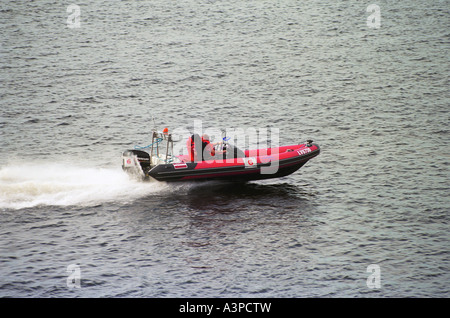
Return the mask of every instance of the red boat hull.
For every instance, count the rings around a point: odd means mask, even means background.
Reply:
[[[180,156],[181,163],[167,164],[158,165],[152,168],[148,172],[148,176],[157,180],[169,182],[176,181],[221,180],[237,181],[241,182],[283,177],[296,171],[309,161],[320,153],[320,147],[316,144],[302,144],[273,148],[250,150],[245,151],[245,157],[220,160],[212,160],[197,162],[189,162],[188,156]]]

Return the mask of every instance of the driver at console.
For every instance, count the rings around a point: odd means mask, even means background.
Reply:
[[[221,144],[222,144],[222,142],[212,143],[210,142],[210,138],[208,134],[203,134],[202,137],[202,146],[203,160],[210,160],[214,159],[214,156],[218,155],[223,154],[227,151],[225,150],[216,152],[215,150],[215,146]]]

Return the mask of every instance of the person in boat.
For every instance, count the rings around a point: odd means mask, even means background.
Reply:
[[[188,139],[186,144],[187,146],[189,157],[190,162],[195,162],[199,160],[198,155],[202,153],[202,146],[201,137],[197,134],[192,134]]]
[[[209,135],[205,134],[201,137],[197,134],[194,134],[189,137],[187,141],[187,145],[189,156],[190,161],[194,162],[206,160],[213,160],[218,154],[223,156],[226,152],[226,150],[220,151],[215,151],[215,146],[222,142],[212,143],[210,141]]]
[[[222,144],[222,141],[216,143],[212,143],[211,144],[209,135],[203,133],[202,138],[202,146],[203,160],[212,160],[217,155],[219,156],[224,154],[225,152],[226,154],[226,150],[220,151],[215,152],[215,146],[219,144]]]

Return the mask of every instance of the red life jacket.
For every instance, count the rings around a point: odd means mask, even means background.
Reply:
[[[202,136],[202,151],[204,151],[206,147],[210,146],[211,149],[210,151],[210,155],[213,156],[215,155],[215,150],[213,146],[211,145],[210,145],[210,141],[205,139],[204,140]]]
[[[194,161],[202,160],[201,157],[202,145],[200,136],[197,134],[193,134],[195,135],[190,136],[187,141],[187,148],[191,163],[192,162],[196,162]],[[195,144],[195,140],[198,140],[198,145]]]
[[[195,145],[193,140],[190,136],[187,140],[186,144],[189,156],[189,158],[190,162],[194,162],[195,153],[194,148],[195,150]]]

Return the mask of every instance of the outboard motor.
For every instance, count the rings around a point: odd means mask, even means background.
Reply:
[[[131,175],[135,176],[139,176],[145,178],[147,174],[151,167],[151,163],[150,156],[147,152],[139,150],[128,150],[122,153],[122,169]]]

